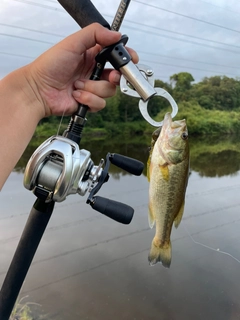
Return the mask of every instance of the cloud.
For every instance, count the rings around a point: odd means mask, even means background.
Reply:
[[[129,39],[128,45],[134,48],[139,54],[141,62],[150,65],[155,71],[155,77],[167,81],[172,74],[184,71],[190,72],[197,82],[206,76],[221,75],[226,75],[234,78],[240,76],[239,62],[240,58],[240,46],[239,41],[240,29],[239,25],[240,9],[237,0],[215,0],[211,2],[200,0],[189,0],[159,1],[155,0],[143,1],[132,0],[130,4],[120,31],[128,35]],[[51,0],[2,0],[0,10],[0,79],[11,71],[33,60],[26,57],[36,57],[56,42],[79,29],[77,23],[68,15],[57,1]],[[110,24],[114,17],[120,1],[109,1],[95,0],[91,1]],[[18,28],[2,25],[7,24]]]

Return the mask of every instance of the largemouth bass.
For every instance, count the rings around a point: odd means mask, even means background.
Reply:
[[[149,169],[150,182],[149,191],[149,225],[152,228],[156,222],[156,233],[153,239],[148,259],[151,265],[161,262],[164,267],[170,267],[171,261],[171,243],[170,239],[173,222],[174,222],[176,229],[179,225],[183,216],[185,195],[188,180],[189,170],[189,157],[188,134],[187,128],[185,120],[173,121],[170,113],[166,113],[160,134],[155,143],[152,151]]]

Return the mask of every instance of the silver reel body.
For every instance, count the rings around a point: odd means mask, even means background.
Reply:
[[[56,202],[62,202],[70,194],[78,194],[83,196],[91,186],[94,181],[101,175],[101,167],[98,171],[97,168],[93,163],[90,152],[84,149],[80,150],[78,144],[67,138],[60,136],[52,136],[36,149],[36,150],[31,157],[27,165],[24,176],[24,186],[29,190],[36,192],[41,193],[45,196],[47,201],[52,200]]]

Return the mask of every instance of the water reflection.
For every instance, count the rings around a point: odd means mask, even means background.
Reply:
[[[190,137],[190,150],[191,170],[198,172],[200,176],[213,177],[219,177],[227,175],[232,175],[240,170],[240,140],[238,136],[207,136],[205,137]],[[138,159],[144,163],[146,163],[148,158],[148,149],[151,139],[150,135],[148,136],[137,136],[133,138],[129,138],[123,137],[119,138],[108,138],[99,140],[89,139],[82,140],[81,148],[88,149],[91,153],[91,157],[95,164],[99,163],[100,159],[105,157],[108,152],[114,152]],[[19,161],[15,169],[17,172],[23,172],[28,160],[34,151],[44,140],[34,138],[25,151],[22,157]],[[129,174],[111,164],[110,171],[114,179],[119,179],[119,176]],[[146,177],[146,165],[143,173]]]
[[[239,171],[240,167],[240,138],[234,135],[224,136],[211,136],[194,138],[190,138],[191,165],[191,167],[194,171],[198,172],[200,176],[213,177],[219,177],[227,175],[232,175]]]
[[[159,265],[149,267],[147,260],[149,250],[155,231],[149,228],[147,219],[148,209],[148,182],[145,176],[136,177],[126,174],[115,167],[111,166],[112,179],[100,190],[102,196],[131,205],[135,210],[133,221],[129,226],[120,225],[98,213],[85,203],[86,199],[76,195],[68,197],[63,203],[57,204],[53,215],[39,247],[25,282],[21,296],[28,296],[28,301],[40,304],[42,308],[41,315],[48,314],[47,320],[97,320],[128,319],[175,320],[206,319],[231,320],[240,319],[240,306],[239,301],[240,287],[238,281],[240,274],[239,263],[228,255],[222,255],[220,251],[226,252],[240,260],[239,233],[240,226],[239,209],[240,176],[235,174],[239,169],[239,143],[236,137],[190,138],[192,173],[190,177],[187,191],[183,221],[177,230],[172,229],[173,256],[172,267],[168,270]],[[1,193],[0,210],[0,284],[2,282],[34,199],[33,195],[22,187],[22,174],[12,173]],[[95,141],[83,141],[82,147],[91,150],[93,159],[96,164],[108,152],[117,152],[146,162],[148,155],[148,144],[150,137],[138,137],[134,139],[118,139]],[[16,169],[22,171],[37,145],[30,144]]]

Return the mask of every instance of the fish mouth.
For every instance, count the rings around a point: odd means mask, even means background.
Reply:
[[[176,139],[178,140],[182,135],[183,132],[187,132],[187,130],[186,119],[173,121],[170,112],[166,113],[165,115],[162,130],[161,132],[162,136],[168,145],[172,150],[176,150],[180,152],[184,150],[185,147],[181,147],[178,142],[176,145]]]
[[[163,127],[169,127],[173,129],[180,128],[182,128],[182,130],[186,130],[186,123],[185,119],[181,120],[179,120],[173,121],[171,115],[170,111],[169,113],[168,111],[165,115],[163,123]]]

